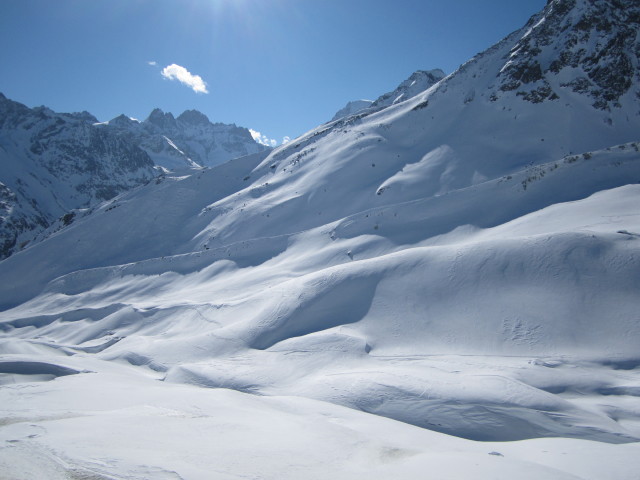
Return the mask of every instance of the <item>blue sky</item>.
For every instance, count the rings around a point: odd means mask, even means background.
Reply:
[[[264,137],[280,142],[285,136],[295,137],[327,120],[348,101],[363,98],[373,99],[394,88],[415,70],[440,68],[449,74],[465,61],[523,25],[532,14],[542,9],[547,0],[0,0],[0,92],[31,107],[44,104],[56,111],[90,111],[102,122],[122,113],[143,120],[155,106],[178,115],[186,109],[199,109],[213,121],[233,123],[261,132]]]

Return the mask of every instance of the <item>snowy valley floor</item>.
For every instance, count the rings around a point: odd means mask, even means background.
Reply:
[[[469,198],[495,198],[504,190],[517,200],[524,193],[505,182],[489,182],[448,196],[449,204],[438,208],[441,196],[427,202],[408,202],[366,212],[290,235],[254,238],[217,249],[175,254],[128,263],[115,257],[118,222],[106,223],[103,211],[0,263],[4,278],[21,280],[29,300],[4,310],[0,319],[0,480],[285,479],[525,479],[638,480],[640,466],[640,374],[638,304],[640,280],[640,240],[639,185],[625,185],[575,200],[520,212],[517,202],[503,202],[518,212],[494,226],[479,227],[467,219]],[[65,251],[77,252],[84,242],[105,258],[103,266],[76,265],[70,273],[55,270]],[[526,195],[545,194],[544,184],[564,172],[560,167],[528,187]],[[43,291],[29,284],[32,270],[52,275]],[[6,305],[15,284],[0,285]],[[126,202],[110,213],[127,219]],[[178,186],[197,182],[195,178],[171,180]],[[458,213],[449,206],[461,195]]]
[[[0,479],[7,479],[136,479],[355,479],[552,479],[637,480],[640,469],[640,443],[612,443],[566,438],[544,438],[505,442],[485,442],[462,439],[353,409],[297,396],[259,396],[226,389],[212,389],[159,381],[163,376],[143,368],[106,362],[82,355],[67,357],[41,355],[42,364],[27,360],[34,355],[4,355],[1,365],[3,385],[0,389]],[[619,422],[640,435],[640,406],[636,396],[640,383],[640,371],[627,369],[633,365],[574,364],[570,359],[474,358],[452,356],[423,360],[423,367],[440,371],[441,388],[465,388],[469,397],[485,394],[473,388],[488,388],[483,384],[454,385],[462,377],[495,383],[495,389],[503,389],[516,374],[561,393],[563,383],[568,392],[555,394],[558,402],[574,403],[594,415],[584,419],[586,428],[593,428],[597,416],[603,424],[617,416]],[[617,389],[595,391],[601,383],[628,385]],[[482,421],[482,408],[473,412],[461,410],[460,416],[476,415],[475,422]],[[455,421],[444,408],[441,421]]]

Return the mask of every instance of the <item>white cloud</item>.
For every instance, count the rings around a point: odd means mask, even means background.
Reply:
[[[157,62],[155,61],[148,61],[147,64],[151,66],[156,66],[157,64]]]
[[[209,93],[207,89],[206,84],[200,76],[191,74],[186,68],[176,64],[170,64],[161,71],[162,76],[170,80],[177,80],[181,83],[191,88],[195,93]]]
[[[283,137],[282,143],[283,145],[289,142],[292,139],[288,136],[284,136],[286,137]]]
[[[266,146],[274,147],[277,145],[277,141],[274,139],[270,139],[265,135],[263,135],[259,132],[252,129],[249,129],[250,132],[253,138],[256,142]]]

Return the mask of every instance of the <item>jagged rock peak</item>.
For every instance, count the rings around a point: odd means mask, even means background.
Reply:
[[[181,122],[194,125],[201,124],[209,124],[210,122],[206,115],[196,110],[187,110],[177,117],[177,120]]]
[[[511,50],[500,73],[500,91],[514,91],[524,99],[537,103],[548,99],[553,100],[559,98],[555,89],[559,88],[590,96],[594,107],[604,110],[619,107],[621,97],[629,92],[640,79],[640,74],[636,67],[640,53],[640,40],[637,34],[640,24],[640,3],[636,0],[549,0],[543,11],[530,19],[522,36]]]
[[[432,70],[419,70],[413,73],[408,79],[403,82],[400,86],[404,85],[409,86],[414,83],[424,78],[434,83],[442,79],[446,76],[445,72],[440,69],[434,69]]]
[[[98,122],[98,120],[95,116],[90,113],[86,111],[81,111],[83,112],[76,112],[69,114],[70,117],[89,123],[93,124]]]
[[[173,115],[169,112],[165,114],[160,108],[155,108],[150,114],[146,120],[146,122],[150,123],[162,128],[170,128],[175,127],[175,119]]]
[[[130,126],[134,124],[140,123],[139,122],[123,114],[121,114],[116,117],[108,122],[110,126],[116,126],[125,128]]]

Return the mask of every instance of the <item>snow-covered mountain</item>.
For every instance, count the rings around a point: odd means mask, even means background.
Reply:
[[[446,73],[439,69],[429,70],[430,71],[419,70],[413,73],[409,78],[405,80],[393,91],[383,94],[372,103],[372,108],[386,107],[412,98],[418,94],[423,92],[444,78]]]
[[[405,101],[426,90],[444,78],[445,74],[442,70],[438,69],[428,71],[418,70],[405,80],[395,89],[380,96],[375,101],[367,100],[358,100],[349,102],[335,114],[332,120],[333,121],[361,112],[368,109],[372,109],[369,113],[382,109],[400,102]]]
[[[172,174],[123,194],[0,263],[0,379],[0,403],[8,420],[0,430],[0,465],[10,472],[39,472],[131,478],[226,478],[422,478],[427,471],[440,478],[635,479],[640,468],[640,413],[636,404],[640,385],[640,84],[638,70],[640,6],[632,0],[552,0],[526,26],[411,98],[334,120],[276,149],[236,159],[211,169]]]
[[[211,123],[205,115],[196,110],[187,110],[176,118],[170,113],[165,113],[159,109],[154,109],[146,120],[139,122],[123,115],[103,124],[107,128],[128,132],[133,136],[140,147],[151,157],[155,164],[170,170],[200,166],[207,167],[218,165],[234,158],[269,150],[270,148],[256,142],[247,128],[239,127],[234,124]]]
[[[68,114],[56,113],[45,107],[31,109],[0,94],[0,259],[21,248],[36,234],[49,226],[55,220],[67,214],[63,223],[68,223],[74,217],[70,210],[82,208],[111,198],[124,191],[148,181],[157,175],[153,162],[145,152],[138,148],[130,134],[115,135],[92,125],[98,121],[87,112]]]
[[[122,115],[108,122],[100,122],[88,112],[68,114],[56,113],[45,107],[31,109],[0,95],[0,260],[36,240],[43,230],[50,227],[54,230],[69,223],[79,213],[72,210],[87,208],[152,179],[166,170],[180,170],[220,164],[234,158],[271,149],[255,142],[248,129],[221,123],[211,123],[205,115],[195,110],[186,111],[176,118],[156,108],[143,123]]]
[[[344,117],[352,115],[370,107],[374,101],[362,99],[348,102],[344,107],[337,111],[332,120],[333,121],[340,119]]]

